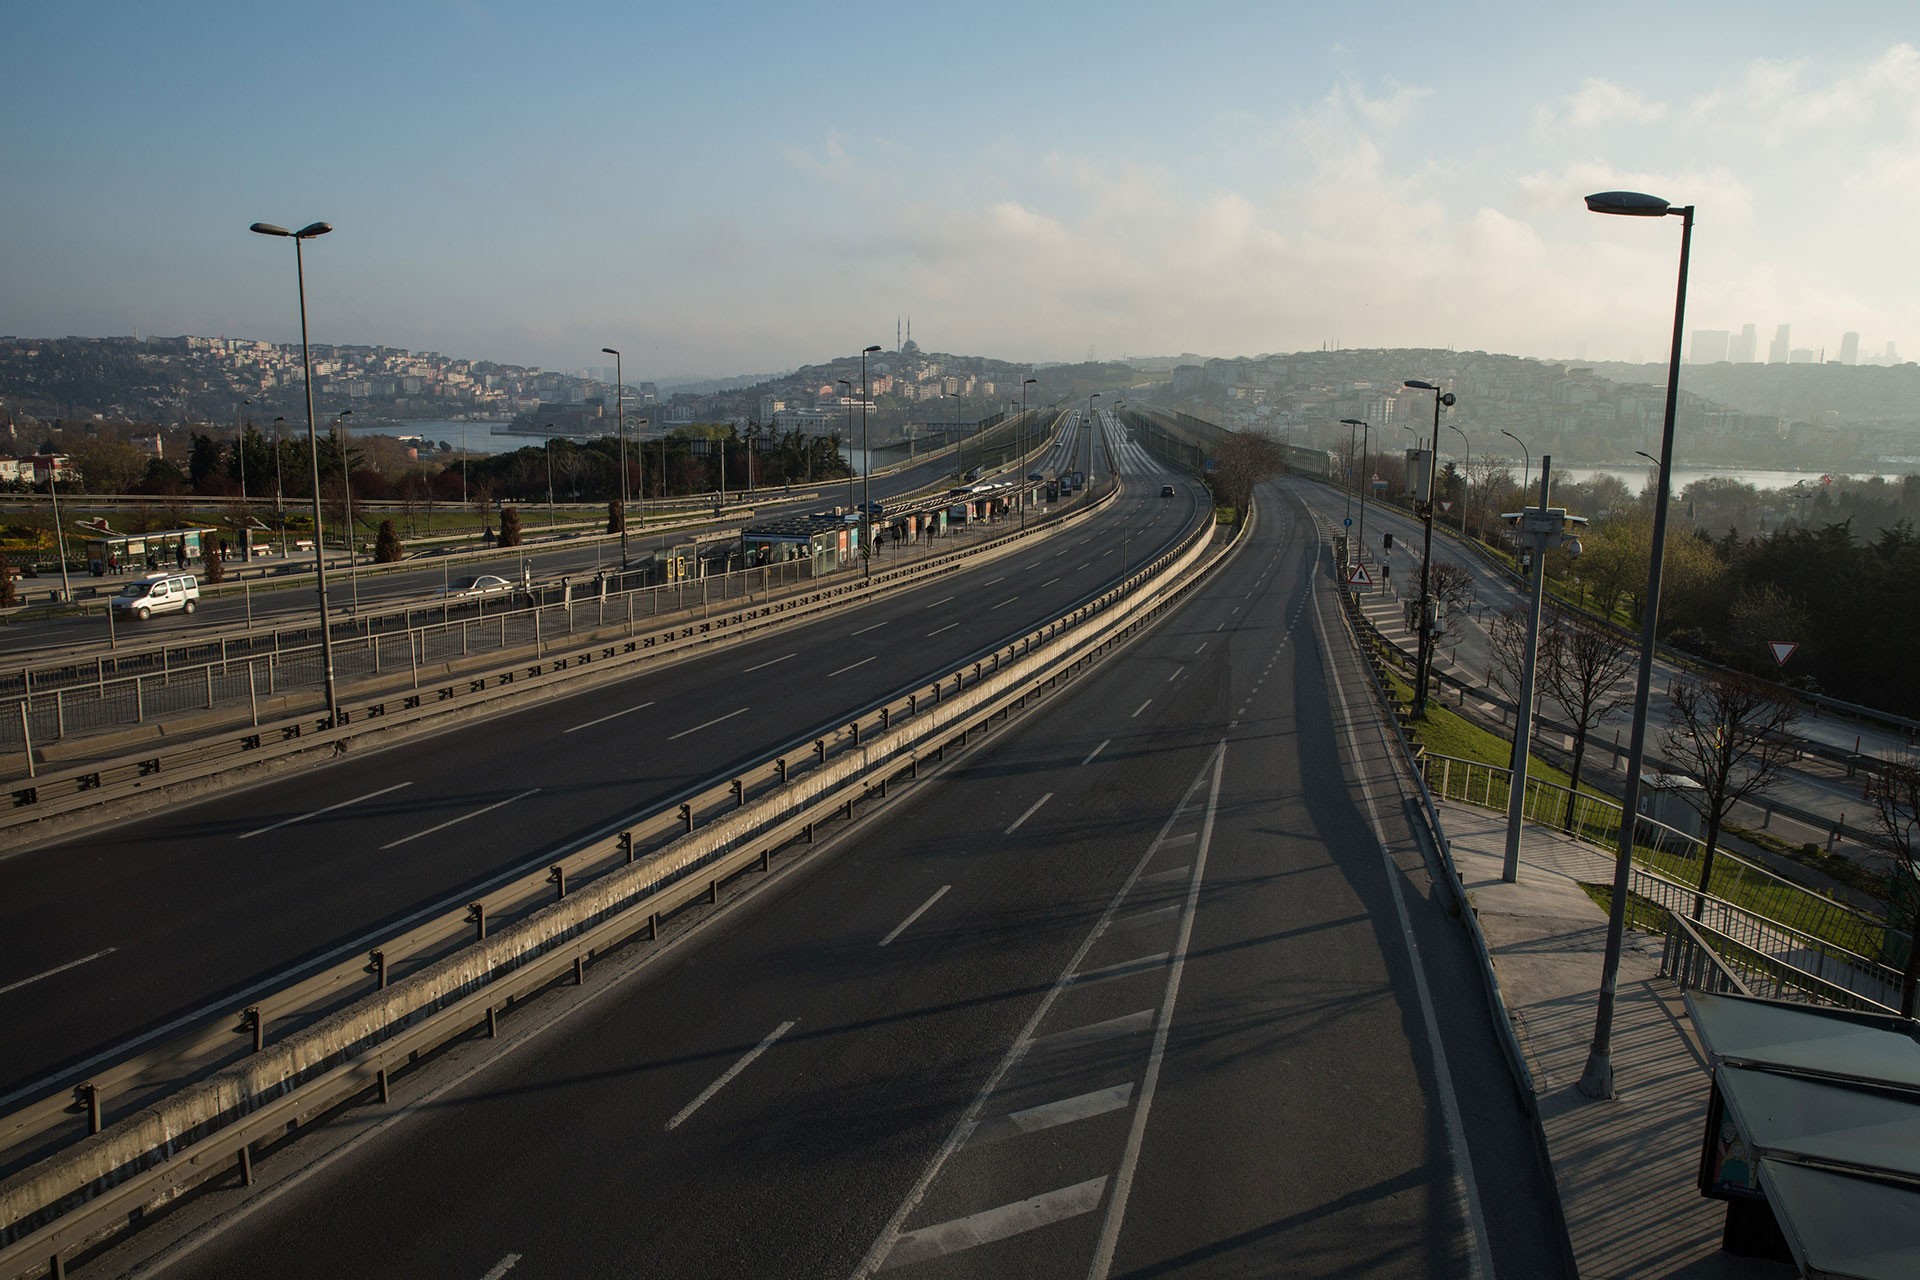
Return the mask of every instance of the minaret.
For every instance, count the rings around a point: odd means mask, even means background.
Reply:
[[[901,349],[901,321],[899,315],[896,318],[896,353]]]

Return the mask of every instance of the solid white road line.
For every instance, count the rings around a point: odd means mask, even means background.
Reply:
[[[1104,749],[1110,743],[1111,739],[1101,741],[1082,761],[1080,765],[1084,766],[1092,762],[1094,758],[1100,754]]]
[[[861,635],[872,630],[888,625],[888,621],[881,621],[848,634],[855,636]]]
[[[498,1263],[482,1277],[482,1280],[501,1280],[521,1259],[521,1254],[509,1253]]]
[[[745,669],[744,673],[752,673],[767,668],[795,657],[797,653],[790,653]]]
[[[1130,718],[1136,718],[1151,705],[1152,700],[1150,697],[1139,706]]]
[[[884,1270],[988,1244],[1096,1210],[1103,1195],[1107,1178],[1102,1177],[943,1223],[900,1234],[879,1269]]]
[[[292,825],[411,786],[412,782],[403,782],[281,821],[240,835],[237,839],[244,840]]]
[[[541,788],[534,788],[452,819],[381,846],[381,851],[391,850],[414,840],[428,836],[473,818],[486,814],[538,792]]]
[[[1365,818],[1374,835],[1393,898],[1419,1000],[1449,1152],[1454,1161],[1453,1190],[1471,1237],[1468,1243],[1469,1272],[1474,1278],[1494,1275],[1486,1226],[1464,1127],[1425,970],[1405,902],[1404,878],[1390,855],[1371,784],[1359,764],[1361,756],[1354,728],[1355,720],[1342,683],[1329,671],[1329,684],[1339,705],[1354,774],[1361,791]],[[1315,628],[1324,639],[1328,635],[1316,592],[1311,597]]]
[[[1226,746],[1224,739],[1216,750],[1210,787],[1188,891],[1169,968],[1168,980],[1130,1132],[1115,1179],[1115,1193],[1109,1205],[1088,1277],[1106,1277],[1109,1273],[1164,1056],[1192,934],[1223,781]]]
[[[828,673],[826,678],[830,678],[858,668],[869,663],[877,660],[878,655],[871,655],[866,658]]]
[[[0,988],[0,996],[19,989],[46,978],[77,967],[114,952],[118,947],[110,947],[68,962],[27,978],[19,980]]]
[[[951,885],[944,885],[898,925],[879,942],[877,946],[886,947],[910,926],[945,894],[949,891]]]
[[[739,1074],[796,1024],[792,1019],[779,1025],[757,1045],[749,1051],[691,1102],[666,1123],[665,1130],[674,1130]]]
[[[589,728],[654,705],[654,701],[648,701],[565,729],[563,733],[569,734],[578,730]]]
[[[1048,791],[1007,828],[1004,834],[1011,835],[1022,825],[1050,799],[1053,793]]]
[[[668,740],[673,741],[738,716],[748,711],[749,707],[743,707],[732,712],[675,734],[671,735]]]
[[[939,628],[932,632],[926,633],[928,638],[941,634],[946,631],[953,629],[960,624],[956,622]]]

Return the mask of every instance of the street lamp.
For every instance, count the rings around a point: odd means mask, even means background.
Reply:
[[[335,683],[323,543],[322,510],[310,351],[304,294],[303,242],[328,233],[333,229],[327,222],[314,222],[295,232],[261,221],[250,225],[250,230],[259,234],[293,239],[295,244],[297,280],[302,332],[303,367],[308,421],[310,472],[315,527],[314,532],[316,583],[320,616],[324,690],[330,724],[338,724],[340,719]]]
[[[62,579],[62,603],[70,603],[72,599],[64,531],[60,518],[56,486],[57,456],[50,456],[48,463],[48,483]]]
[[[1453,393],[1440,391],[1438,385],[1420,380],[1405,380],[1405,387],[1435,391],[1435,401],[1431,448],[1427,461],[1424,508],[1421,512],[1423,523],[1423,542],[1419,602],[1418,652],[1413,714],[1417,717],[1424,715],[1429,689],[1433,652],[1433,621],[1429,613],[1434,494],[1441,407],[1456,403]]]
[[[854,483],[856,473],[852,465],[852,457],[855,441],[853,422],[854,399],[852,382],[849,378],[836,379],[837,384],[846,388],[844,395],[848,420],[846,443],[848,459],[848,492],[847,505],[850,510],[855,507],[855,498]]]
[[[283,416],[276,416],[274,423],[275,487],[275,502],[276,524],[279,532],[280,554],[283,564],[286,559],[286,525],[283,500],[282,465],[282,425],[285,420]]]
[[[1032,491],[1030,483],[1026,478],[1028,465],[1026,453],[1026,443],[1029,424],[1026,419],[1027,407],[1027,386],[1037,385],[1038,378],[1029,377],[1022,382],[1020,409],[1021,416],[1019,428],[1022,480],[1022,499],[1020,509],[1020,523],[1024,527],[1024,510]]]
[[[1358,533],[1354,544],[1357,549],[1356,563],[1364,558],[1364,522],[1367,492],[1366,483],[1366,461],[1371,424],[1363,420],[1349,418],[1341,420],[1342,424],[1350,426],[1349,466],[1352,466],[1352,427],[1362,428],[1360,464],[1357,486],[1360,492],[1360,511]]]
[[[1092,401],[1100,397],[1101,393],[1091,393],[1088,397],[1087,422],[1087,485],[1083,487],[1083,496],[1090,496],[1092,479],[1094,468],[1094,448],[1093,439],[1094,425]]]
[[[860,353],[860,573],[866,577],[873,577],[873,446],[867,443],[867,357],[880,349],[880,344],[876,343]]]
[[[1530,487],[1530,474],[1531,468],[1530,453],[1524,441],[1512,432],[1502,429],[1501,433],[1519,444],[1523,451],[1523,475],[1522,492],[1524,501],[1524,495]]]
[[[245,408],[251,405],[250,399],[243,399],[236,415],[236,456],[241,494],[241,518],[240,531],[242,560],[249,558],[247,523],[249,521],[247,499],[245,465]]]
[[[629,567],[628,503],[628,483],[625,446],[624,421],[624,384],[621,352],[610,347],[603,347],[601,352],[616,355],[616,379],[617,433],[620,480],[620,509],[621,562],[623,571]]]
[[[347,419],[352,416],[353,411],[349,409],[341,412],[337,420],[341,430],[340,447],[343,481],[346,537],[352,587],[352,611],[357,613],[357,559],[355,546],[351,491],[350,470],[348,455],[350,444]]]
[[[1632,192],[1607,192],[1586,197],[1590,212],[1639,217],[1680,216],[1682,225],[1673,332],[1649,567],[1644,599],[1641,643],[1619,841],[1594,1036],[1578,1089],[1588,1097],[1605,1099],[1614,1097],[1610,1042],[1644,754],[1669,501],[1688,266],[1695,206],[1676,207],[1658,197]]]
[[[1462,437],[1463,444],[1463,459],[1461,475],[1462,481],[1462,503],[1461,532],[1463,538],[1467,537],[1467,520],[1470,492],[1470,442],[1465,432],[1449,422],[1446,427]]]
[[[549,494],[549,521],[551,529],[557,522],[557,518],[553,479],[553,449],[555,424],[547,423],[546,457]]]

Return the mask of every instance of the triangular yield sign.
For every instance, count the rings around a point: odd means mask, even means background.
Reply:
[[[1784,667],[1785,663],[1798,648],[1798,642],[1774,641],[1768,641],[1767,645],[1771,652],[1778,667]]]
[[[1356,586],[1371,586],[1371,579],[1364,565],[1356,565],[1351,572],[1349,578],[1349,584]]]

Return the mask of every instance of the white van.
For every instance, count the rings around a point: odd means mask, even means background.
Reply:
[[[110,607],[117,612],[145,620],[155,613],[181,611],[190,614],[195,611],[200,594],[196,577],[191,574],[151,574],[126,585],[110,601]]]

